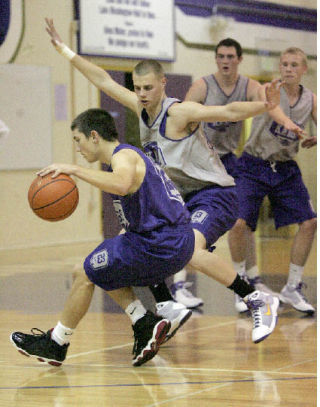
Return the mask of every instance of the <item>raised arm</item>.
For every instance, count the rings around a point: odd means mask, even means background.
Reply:
[[[106,71],[82,57],[76,54],[63,43],[53,23],[53,20],[46,18],[46,30],[48,33],[55,48],[61,55],[70,60],[71,64],[76,68],[92,83],[98,88],[109,96],[123,105],[125,105],[139,115],[139,110],[138,99],[135,93],[122,86],[112,79],[110,75]]]

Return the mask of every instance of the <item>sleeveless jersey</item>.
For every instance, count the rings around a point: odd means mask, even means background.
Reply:
[[[161,168],[141,152],[138,148],[125,144],[121,144],[115,148],[113,155],[123,149],[130,149],[135,151],[141,156],[145,163],[146,167],[146,171],[144,179],[140,187],[135,193],[125,196],[111,195],[116,213],[120,223],[126,230],[141,233],[151,231],[164,226],[169,226],[189,223],[190,217],[188,210],[186,208],[182,198],[175,186]],[[111,165],[107,171],[112,172]]]
[[[189,193],[214,185],[227,186],[231,186],[235,185],[233,178],[228,175],[217,153],[202,134],[199,125],[196,130],[186,137],[178,140],[165,137],[166,129],[166,122],[168,115],[168,109],[173,104],[181,101],[177,99],[168,97],[163,100],[162,109],[153,123],[149,127],[147,113],[144,109],[141,114],[139,122],[141,143],[147,155],[162,167],[184,197]]]
[[[252,127],[250,136],[243,150],[249,154],[264,160],[275,161],[286,161],[294,159],[299,149],[299,140],[296,134],[287,130],[272,119],[267,112],[253,118]],[[311,115],[313,107],[313,93],[308,89],[300,85],[301,92],[299,98],[294,106],[290,106],[286,91],[281,87],[280,92],[281,96],[280,101],[280,106],[285,114],[296,124],[303,129]]]
[[[241,120],[236,122],[220,122],[204,123],[203,127],[205,135],[215,148],[220,155],[223,155],[232,152],[237,148],[241,134],[243,122]],[[214,76],[215,75],[210,75],[203,78],[207,86],[207,92],[205,100],[203,104],[206,105],[217,105],[221,106],[236,101],[247,101],[247,96],[248,78],[240,75],[239,76],[233,91],[229,96],[222,90]]]

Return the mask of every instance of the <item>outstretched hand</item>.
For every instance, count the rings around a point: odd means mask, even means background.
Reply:
[[[306,131],[304,130],[292,121],[291,119],[287,118],[284,123],[284,128],[289,131],[295,134],[300,140],[304,139],[307,135]]]
[[[283,84],[280,80],[276,79],[270,83],[266,85],[265,90],[266,102],[266,107],[270,110],[274,109],[280,102],[280,89]]]
[[[52,44],[56,47],[62,44],[63,42],[60,37],[55,28],[53,23],[53,19],[45,18],[46,24],[46,30],[48,33],[51,39]]]

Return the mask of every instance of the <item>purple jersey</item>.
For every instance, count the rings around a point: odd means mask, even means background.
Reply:
[[[121,225],[128,231],[140,233],[148,232],[164,226],[180,225],[189,223],[191,218],[180,194],[172,182],[160,167],[143,154],[139,149],[130,145],[120,144],[114,151],[113,155],[123,149],[131,149],[138,153],[144,161],[146,166],[146,171],[144,179],[139,189],[135,193],[124,196],[120,196],[111,194],[115,210]],[[112,172],[111,165],[108,170]]]

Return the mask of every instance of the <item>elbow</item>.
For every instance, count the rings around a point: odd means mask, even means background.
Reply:
[[[115,191],[116,191],[115,194],[121,196],[125,196],[129,194],[131,189],[131,185],[129,185],[125,183],[121,183],[116,186]]]
[[[117,195],[121,196],[125,196],[129,194],[129,190],[124,188],[122,188],[118,190]]]

